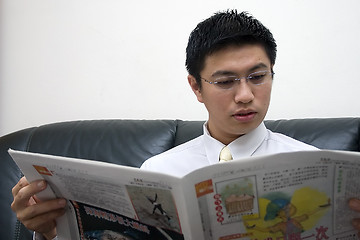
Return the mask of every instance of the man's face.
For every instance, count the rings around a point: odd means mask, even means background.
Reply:
[[[213,84],[210,84],[202,79],[202,85],[200,89],[194,77],[190,75],[188,77],[189,83],[197,97],[198,101],[205,104],[209,114],[208,125],[208,130],[213,137],[226,145],[240,136],[248,133],[258,127],[265,117],[269,106],[272,84],[272,79],[261,85],[253,85],[242,79],[240,83],[236,83],[232,89],[221,89]],[[245,77],[254,72],[265,70],[272,71],[272,66],[264,48],[260,45],[254,44],[248,44],[240,46],[230,46],[215,52],[205,58],[204,68],[200,73],[201,77],[210,81],[214,81],[216,76],[224,74],[234,74],[240,77]]]

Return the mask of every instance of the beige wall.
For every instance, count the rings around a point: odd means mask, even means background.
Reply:
[[[271,29],[278,43],[278,56],[271,108],[268,115],[269,119],[292,118],[359,116],[360,108],[359,98],[360,80],[358,72],[360,68],[360,1],[308,0],[221,1],[205,0],[201,1],[187,0],[180,1],[156,0],[151,1],[89,0],[2,0],[1,15],[0,135],[27,127],[53,122],[83,119],[133,118],[140,119],[177,118],[181,119],[204,120],[208,116],[203,106],[197,102],[187,84],[184,62],[187,37],[196,24],[216,11],[231,8],[249,11]]]

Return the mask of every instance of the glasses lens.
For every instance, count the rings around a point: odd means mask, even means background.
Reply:
[[[255,85],[259,85],[264,83],[268,80],[270,79],[270,72],[268,71],[258,71],[260,72],[255,72],[250,74],[247,79],[248,79],[248,81]]]
[[[222,77],[216,78],[215,82],[214,82],[216,86],[222,89],[229,89],[233,87],[235,83],[237,77],[235,76],[224,76]]]

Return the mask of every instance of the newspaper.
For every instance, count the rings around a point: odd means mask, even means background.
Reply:
[[[57,221],[58,239],[157,239],[192,239],[196,240],[267,239],[337,239],[341,240],[358,239],[356,233],[351,224],[351,219],[358,216],[347,207],[348,198],[360,197],[360,154],[355,152],[335,151],[317,151],[284,153],[238,160],[209,166],[196,170],[181,178],[134,168],[101,162],[9,150],[10,154],[30,182],[39,179],[45,179],[50,186],[38,195],[41,199],[66,198],[68,203],[66,214]]]

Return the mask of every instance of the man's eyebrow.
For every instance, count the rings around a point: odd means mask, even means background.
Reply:
[[[220,70],[215,72],[210,76],[213,77],[214,77],[226,75],[236,75],[238,74],[232,71],[222,70]]]
[[[215,72],[210,76],[213,77],[228,75],[235,75],[235,76],[239,74],[237,73],[232,71],[224,70],[220,70]],[[250,73],[262,68],[268,68],[268,66],[264,63],[260,63],[256,65],[247,70]]]
[[[268,68],[268,66],[264,63],[260,63],[254,66],[247,71],[252,72],[254,71],[262,68]]]

